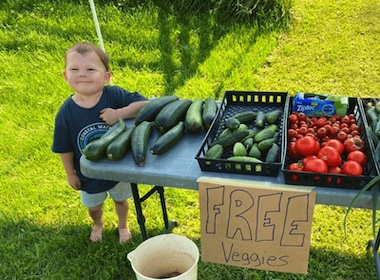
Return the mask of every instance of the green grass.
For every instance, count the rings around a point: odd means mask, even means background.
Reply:
[[[68,186],[59,157],[51,152],[54,116],[60,105],[71,93],[62,76],[64,51],[75,42],[85,40],[98,43],[89,6],[87,1],[1,1],[0,6],[0,99],[0,200],[0,231],[1,279],[134,279],[134,274],[125,255],[142,242],[132,200],[129,222],[134,238],[125,245],[119,246],[116,231],[116,218],[112,203],[107,200],[105,207],[105,226],[104,241],[100,244],[92,244],[88,239],[91,223],[77,193]],[[380,64],[377,21],[380,11],[378,1],[360,0],[356,1],[294,0],[292,8],[292,20],[289,30],[283,29],[282,25],[267,21],[264,29],[247,22],[222,21],[212,14],[202,13],[196,16],[189,13],[184,17],[172,10],[166,10],[150,4],[128,6],[123,11],[105,1],[95,1],[106,50],[110,55],[113,72],[112,83],[140,92],[149,97],[175,93],[182,97],[213,97],[221,99],[225,90],[259,90],[326,92],[352,96],[377,96],[379,91]],[[347,239],[344,238],[343,221],[347,208],[317,205],[314,214],[309,269],[308,275],[277,273],[200,262],[198,269],[200,279],[374,279],[376,274],[372,255],[365,249],[367,242],[372,236],[370,210],[354,209],[348,218]],[[200,245],[200,232],[198,192],[168,188],[166,192],[169,217],[181,223],[173,232],[187,236]],[[158,197],[154,197],[144,204],[148,235],[161,234],[163,226]]]

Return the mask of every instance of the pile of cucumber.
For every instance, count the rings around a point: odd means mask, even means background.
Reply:
[[[367,131],[374,144],[375,150],[374,158],[376,162],[380,162],[380,100],[374,99],[370,99],[372,100],[365,100],[365,110],[368,123]]]
[[[209,128],[217,113],[217,104],[215,100],[211,98],[202,99],[198,98],[193,100],[187,99],[181,99],[175,95],[169,95],[150,100],[139,112],[136,116],[133,127],[127,128],[123,120],[119,120],[119,124],[117,128],[97,139],[89,143],[82,151],[85,158],[92,161],[95,161],[106,157],[111,160],[118,160],[124,157],[128,150],[132,150],[133,159],[137,165],[141,166],[145,164],[146,156],[148,151],[154,155],[159,155],[165,153],[177,144],[186,132],[191,133],[198,133],[205,129]],[[148,147],[149,141],[154,128],[161,134],[150,147]]]
[[[210,143],[209,148],[205,153],[204,158],[209,159],[219,159],[223,158],[227,160],[234,161],[252,163],[273,163],[279,160],[280,148],[277,144],[279,140],[279,126],[278,124],[283,113],[281,109],[277,109],[267,113],[260,111],[255,111],[251,110],[235,114],[225,120],[224,125],[224,130]],[[209,161],[205,163],[211,164]]]

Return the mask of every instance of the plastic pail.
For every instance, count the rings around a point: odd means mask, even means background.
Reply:
[[[186,237],[174,234],[162,234],[148,239],[143,242],[133,251],[128,253],[127,257],[130,262],[138,280],[166,279],[175,280],[197,280],[197,266],[199,258],[199,249],[193,241]]]

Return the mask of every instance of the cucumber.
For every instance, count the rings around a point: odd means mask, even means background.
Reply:
[[[225,137],[225,136],[233,134],[233,131],[227,128],[223,130],[218,137],[218,139]]]
[[[226,159],[229,161],[236,161],[245,162],[258,163],[262,163],[262,161],[260,159],[248,156],[233,156]]]
[[[185,126],[183,122],[181,120],[178,124],[162,135],[153,143],[150,149],[150,153],[154,155],[159,155],[164,153],[176,145],[184,135]]]
[[[219,159],[222,157],[224,150],[222,145],[218,144],[215,145],[210,147],[205,153],[204,158],[211,159]],[[210,161],[206,161],[206,165],[211,165],[211,163]]]
[[[222,145],[224,149],[225,148],[228,148],[233,146],[236,142],[240,141],[250,133],[246,130],[242,130],[244,131],[237,131],[231,134],[221,138],[219,138],[211,143],[211,146],[218,144]]]
[[[168,104],[179,99],[178,97],[174,95],[169,95],[171,96],[165,96],[150,100],[146,105],[144,105],[137,114],[135,118],[135,124],[136,126],[142,122],[145,121],[153,121],[158,113],[160,112],[160,110]]]
[[[242,123],[246,124],[254,121],[257,115],[257,112],[255,111],[245,111],[247,112],[243,112],[233,115],[233,117],[237,119]]]
[[[253,138],[246,138],[246,140],[245,138],[243,142],[242,140],[244,146],[248,152],[250,150],[254,143],[254,142]]]
[[[206,129],[210,128],[212,122],[216,116],[218,107],[216,102],[213,98],[209,97],[204,100],[204,102],[202,116],[203,125],[205,128]]]
[[[163,108],[161,110],[157,115],[154,122],[156,127],[159,132],[163,134],[164,133],[179,123],[179,121],[183,120],[185,116],[188,109],[192,103],[192,101],[188,99],[179,99],[168,104]]]
[[[254,143],[249,151],[248,155],[251,157],[260,158],[261,158],[261,154],[262,154],[259,148],[258,149],[258,144],[256,143]]]
[[[269,150],[275,142],[277,140],[274,138],[269,138],[267,139],[266,139],[258,143],[258,148],[259,148],[261,152],[265,152]]]
[[[231,117],[227,119],[225,124],[227,128],[228,128],[233,131],[237,130],[239,127],[241,123],[240,122],[237,118]]]
[[[275,134],[275,131],[273,131],[273,128],[268,126],[268,127],[265,128],[261,130],[254,136],[254,140],[257,142],[260,142],[266,139],[273,138]]]
[[[133,131],[132,134],[131,142],[131,146],[134,162],[140,166],[145,165],[145,161],[147,152],[147,146],[154,123],[153,122],[143,121],[143,122],[136,126]]]
[[[106,155],[108,159],[113,160],[118,160],[124,157],[127,151],[130,149],[131,145],[131,137],[134,127],[130,127],[132,128],[126,128],[126,130],[119,135],[107,148],[106,151]]]
[[[367,116],[370,120],[370,125],[372,125],[372,128],[375,132],[377,122],[378,120],[378,116],[376,112],[376,110],[374,106],[371,107],[370,107],[366,110],[366,114]]]
[[[247,124],[241,123],[237,129],[236,130],[236,131],[247,130],[250,128],[246,125]]]
[[[280,118],[283,113],[283,111],[279,109],[277,109],[269,113],[267,113],[265,117],[266,117],[266,122],[269,124],[273,124],[278,122]]]
[[[119,119],[118,127],[114,129],[114,130],[110,132],[105,134],[101,137],[88,143],[82,151],[83,154],[86,159],[93,161],[99,160],[105,157],[106,155],[106,150],[109,144],[110,144],[126,129],[126,125],[122,119]]]
[[[245,156],[247,155],[247,151],[244,145],[240,142],[236,142],[233,147],[233,155],[236,156]]]
[[[256,122],[255,123],[256,127],[260,128],[264,128],[265,127],[266,117],[265,113],[261,111],[260,110],[257,114],[256,118]]]
[[[272,146],[268,151],[265,161],[268,163],[273,163],[277,161],[279,154],[279,146],[275,143],[274,142]]]
[[[191,133],[195,133],[200,131],[202,129],[203,125],[202,114],[203,100],[202,98],[198,98],[194,100],[193,100],[192,104],[189,107],[186,113],[184,125],[187,131]]]

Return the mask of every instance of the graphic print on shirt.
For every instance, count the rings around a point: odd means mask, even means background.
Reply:
[[[92,141],[99,138],[107,132],[110,127],[111,126],[104,122],[98,122],[86,126],[78,133],[77,144],[80,151],[82,154],[82,151],[87,144]]]

